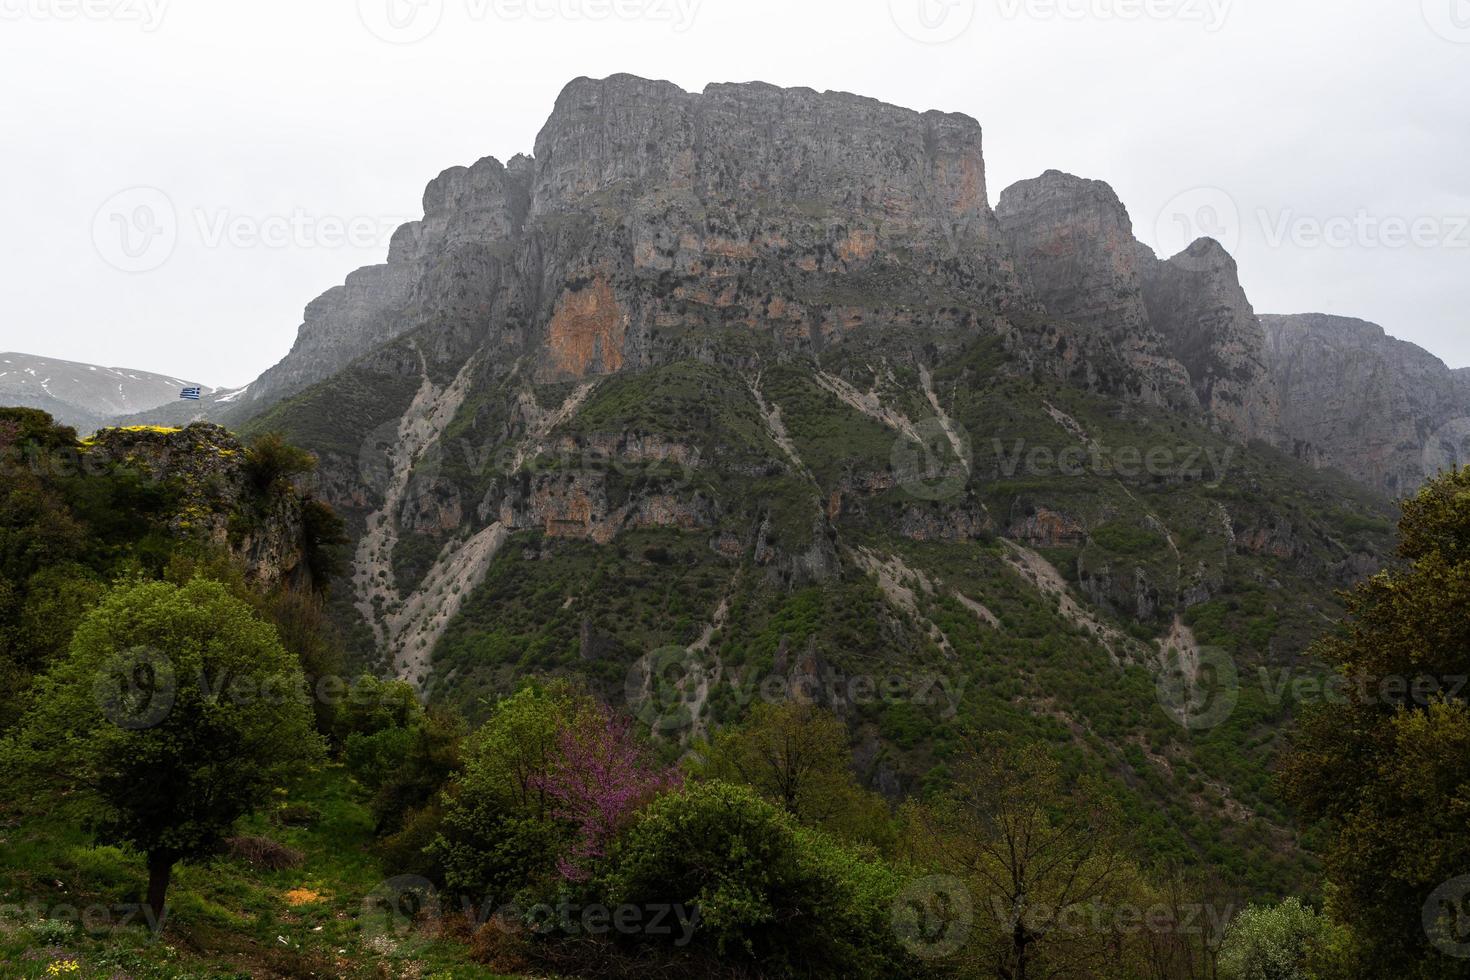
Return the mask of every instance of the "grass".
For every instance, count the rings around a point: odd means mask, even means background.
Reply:
[[[465,980],[499,976],[469,961],[467,944],[390,916],[369,898],[383,894],[386,875],[373,854],[372,819],[353,780],[339,766],[303,773],[290,787],[281,787],[271,811],[244,820],[240,833],[267,836],[302,851],[307,858],[300,868],[271,872],[222,856],[176,869],[162,932],[156,936],[134,908],[146,882],[141,857],[112,847],[94,845],[76,823],[8,802],[0,813],[0,957],[6,978],[72,977],[83,980],[129,977],[135,980],[230,980],[261,977],[408,977]],[[294,811],[313,815],[308,826],[284,826],[275,815]]]

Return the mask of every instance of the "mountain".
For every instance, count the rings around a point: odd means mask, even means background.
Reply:
[[[1413,492],[1425,479],[1450,466],[1470,463],[1470,369],[1451,370],[1436,356],[1412,344],[1390,337],[1381,326],[1345,316],[1311,315],[1263,317],[1269,335],[1268,358],[1283,395],[1283,423],[1293,439],[1292,452],[1312,465],[1336,467],[1388,496],[1402,496]]]
[[[199,385],[168,376],[132,369],[99,366],[12,352],[0,353],[0,404],[37,408],[48,412],[59,421],[88,433],[117,417],[155,410],[179,400],[181,388]],[[204,388],[204,392],[213,393],[216,389]]]
[[[1110,333],[1142,375],[1155,378],[1156,395],[1148,400],[1185,410],[1202,408],[1221,430],[1243,440],[1281,441],[1278,386],[1265,365],[1265,333],[1239,283],[1235,262],[1216,241],[1204,238],[1166,262],[1133,237],[1131,219],[1109,185],[1051,170],[1040,177],[1013,185],[1002,194],[997,208],[1014,260],[1048,313],[1096,332]]]
[[[1217,854],[1231,876],[1269,891],[1296,883],[1305,864],[1263,769],[1293,705],[1253,682],[1259,670],[1312,670],[1305,646],[1341,610],[1335,590],[1378,567],[1390,550],[1391,512],[1384,497],[1278,450],[1283,416],[1264,329],[1241,290],[1232,259],[1210,240],[1162,261],[1134,240],[1126,211],[1108,186],[1053,172],[1005,191],[991,210],[979,123],[963,115],[912,111],[845,94],[739,83],[688,93],[669,83],[620,76],[569,83],[528,156],[449,169],[427,186],[423,219],[398,229],[386,264],[360,271],[309,305],[293,351],[252,385],[190,410],[254,433],[278,431],[319,455],[316,492],[339,508],[353,537],[353,579],[331,599],[357,664],[403,677],[472,715],[528,675],[577,677],[681,741],[741,717],[761,691],[803,690],[846,720],[863,780],[893,797],[923,787],[963,730],[999,731],[1055,744],[1074,768],[1112,781],[1151,854]],[[1158,684],[1173,663],[1198,674],[1224,659],[1242,680],[1229,715],[1208,733],[1173,716]],[[659,677],[682,665],[673,703]]]

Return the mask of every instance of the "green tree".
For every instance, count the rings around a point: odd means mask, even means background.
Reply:
[[[931,806],[911,806],[908,811],[914,857],[966,883],[975,907],[975,935],[958,957],[968,968],[1008,980],[1047,977],[1104,975],[1122,942],[1111,916],[1093,917],[1092,910],[1112,911],[1138,894],[1138,873],[1124,855],[1117,810],[1108,798],[1086,786],[1067,791],[1058,765],[1041,746],[1010,748],[985,740],[975,740],[957,763],[952,791]]]
[[[713,780],[656,798],[617,843],[601,883],[611,903],[645,908],[673,906],[675,923],[667,939],[681,946],[693,940],[719,956],[749,956],[766,976],[905,976],[913,969],[892,928],[892,909],[902,881],[889,866],[844,849],[825,834],[797,826],[791,816],[746,788]]]
[[[316,457],[309,452],[290,443],[278,432],[267,432],[256,437],[246,450],[245,472],[257,489],[264,492],[290,482],[296,478],[313,472],[317,465]]]
[[[173,865],[214,853],[241,817],[261,805],[283,774],[322,757],[298,662],[281,646],[274,629],[219,583],[196,580],[181,587],[162,581],[119,586],[76,628],[67,656],[37,681],[35,703],[5,754],[23,771],[79,791],[88,822],[100,842],[131,847],[145,854],[149,877],[147,901],[160,922]]]
[[[429,849],[451,890],[480,899],[504,902],[529,882],[552,875],[557,855],[563,853],[571,830],[553,818],[554,802],[543,787],[556,753],[558,734],[581,713],[594,707],[590,698],[560,682],[549,686],[533,684],[497,704],[487,721],[464,742],[462,768],[443,792],[440,832]]]
[[[405,682],[362,677],[354,684],[348,702],[339,716],[345,736],[342,754],[351,774],[373,793],[371,804],[375,819],[375,831],[379,836],[397,834],[416,811],[431,803],[460,765],[460,751],[465,732],[464,721],[451,710],[439,707],[423,708],[413,687]]]
[[[744,724],[719,734],[711,745],[704,773],[712,778],[749,786],[806,826],[822,828],[841,837],[881,845],[891,843],[893,834],[886,802],[858,784],[851,768],[847,728],[834,714],[804,701],[757,704]]]
[[[1232,921],[1225,934],[1220,953],[1221,974],[1228,980],[1312,980],[1311,962],[1321,956],[1332,940],[1333,927],[1329,921],[1293,897],[1276,906],[1249,906]]]
[[[1402,506],[1400,564],[1363,582],[1347,599],[1351,620],[1316,645],[1316,654],[1337,672],[1341,695],[1304,714],[1294,750],[1281,776],[1286,791],[1304,819],[1325,834],[1328,911],[1351,930],[1353,950],[1363,974],[1405,977],[1470,977],[1470,960],[1447,955],[1425,924],[1446,910],[1431,908],[1442,889],[1470,873],[1470,711],[1465,680],[1470,669],[1470,468],[1439,476]],[[1453,908],[1442,922],[1453,930],[1461,921]],[[1462,933],[1449,936],[1456,947],[1470,939]]]

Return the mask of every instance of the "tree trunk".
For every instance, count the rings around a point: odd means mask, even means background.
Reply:
[[[167,890],[169,886],[174,859],[171,855],[159,853],[149,853],[147,862],[149,877],[147,903],[152,915],[152,927],[157,930],[162,930]]]

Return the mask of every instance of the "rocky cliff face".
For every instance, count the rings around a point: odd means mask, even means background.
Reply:
[[[1225,431],[1244,439],[1259,439],[1276,445],[1282,438],[1278,387],[1266,364],[1266,333],[1240,284],[1235,260],[1213,239],[1200,239],[1179,255],[1160,263],[1144,248],[1143,294],[1151,322],[1165,338],[1169,350],[1188,370],[1200,402]]]
[[[1087,333],[1106,335],[1140,374],[1150,379],[1149,402],[1183,410],[1203,408],[1222,430],[1243,440],[1279,441],[1279,407],[1275,387],[1264,362],[1265,335],[1240,285],[1234,261],[1216,242],[1201,239],[1180,256],[1163,263],[1135,238],[1126,208],[1107,184],[1050,170],[1040,177],[1013,185],[1004,192],[996,211],[1023,281],[1052,317],[1068,321]]]
[[[392,237],[387,263],[361,269],[308,305],[293,350],[234,400],[230,409],[246,412],[266,406],[338,371],[384,343],[428,321],[448,316],[471,317],[493,301],[493,267],[507,257],[510,242],[520,233],[528,208],[532,170],[529,159],[517,156],[508,167],[489,157],[470,167],[451,167],[430,183],[423,196],[424,219],[401,226]]]
[[[1416,383],[1411,364],[1373,403],[1390,415],[1373,425],[1363,418],[1362,402],[1319,398],[1323,385],[1287,347],[1271,351],[1229,254],[1208,238],[1163,261],[1135,239],[1127,210],[1107,184],[1052,171],[1005,190],[995,211],[989,207],[980,126],[964,115],[906,110],[853,95],[753,84],[715,85],[693,94],[667,82],[620,76],[572,81],[561,93],[529,156],[451,168],[428,184],[423,218],[397,230],[386,263],[360,270],[310,304],[291,353],[244,391],[152,410],[144,420],[181,424],[201,416],[237,425],[401,337],[414,336],[415,352],[389,355],[442,388],[475,356],[484,376],[503,379],[519,372],[539,384],[580,383],[694,357],[757,373],[765,356],[819,358],[845,345],[859,351],[885,345],[879,364],[937,362],[983,337],[998,340],[1010,372],[1205,419],[1235,441],[1265,440],[1319,464],[1329,459],[1382,491],[1415,486],[1426,468],[1394,459],[1430,454],[1439,465],[1459,435],[1433,436],[1448,421],[1431,393],[1396,396]],[[878,369],[868,357],[823,382],[856,397]],[[444,524],[447,512],[424,490],[415,524]],[[1465,373],[1441,382],[1446,391],[1470,391]]]
[[[808,347],[864,324],[935,320],[934,309],[873,309],[907,300],[933,308],[916,290],[885,302],[865,276],[919,261],[919,273],[992,309],[1015,301],[1019,289],[996,244],[996,222],[988,204],[979,125],[965,116],[912,112],[854,96],[759,85],[716,85],[697,95],[666,83],[619,75],[602,81],[579,79],[566,87],[536,142],[536,160],[520,155],[504,166],[492,159],[445,171],[424,192],[425,218],[396,232],[387,263],[358,271],[309,305],[294,349],[241,396],[238,409],[253,412],[335,372],[388,340],[427,324],[449,328],[441,343],[457,352],[486,343],[535,348],[541,376],[572,378],[655,362],[666,343],[657,333],[693,320],[773,330],[795,345]]]
[[[1470,463],[1470,388],[1466,385],[1467,370],[1450,371],[1441,360],[1419,347],[1388,336],[1382,327],[1362,320],[1318,314],[1262,317],[1269,335],[1268,359],[1283,394],[1283,421],[1297,456],[1313,465],[1336,467],[1389,496],[1405,495],[1416,489],[1426,478],[1451,465]]]
[[[1162,338],[1151,325],[1141,286],[1140,265],[1145,259],[1133,234],[1130,216],[1109,185],[1050,170],[1038,178],[1017,183],[1003,191],[997,210],[1006,243],[1030,294],[1043,305],[1049,315],[1075,325],[1083,334],[1107,337],[1147,382],[1143,401],[1180,410],[1200,410],[1185,369],[1168,354]]]
[[[147,427],[101,429],[84,447],[88,466],[107,467],[118,463],[133,467],[177,492],[177,503],[167,528],[180,537],[203,541],[228,551],[244,567],[248,581],[265,592],[282,585],[311,586],[311,576],[306,559],[305,498],[292,487],[254,487],[243,444],[221,426],[198,422],[181,430]]]
[[[996,214],[988,206],[979,125],[964,116],[911,112],[849,95],[732,84],[690,94],[670,84],[622,76],[568,85],[529,157],[448,171],[425,194],[425,218],[400,232],[385,270],[316,304],[297,349],[254,394],[259,405],[355,356],[348,368],[278,404],[252,426],[278,430],[321,455],[317,489],[344,514],[355,540],[352,580],[332,600],[355,661],[473,710],[529,675],[580,676],[616,705],[651,690],[660,656],[708,658],[711,671],[691,670],[678,715],[695,734],[739,718],[744,698],[710,676],[806,687],[849,722],[870,782],[893,792],[928,767],[926,713],[854,702],[848,682],[917,675],[1004,677],[1005,697],[969,696],[965,723],[1009,725],[1035,718],[1116,733],[1116,718],[1157,716],[1153,687],[1124,681],[1126,709],[1089,719],[1091,698],[1068,698],[1080,675],[1099,690],[1196,642],[1239,646],[1244,670],[1267,658],[1289,664],[1334,608],[1335,569],[1369,567],[1385,549],[1381,499],[1243,440],[1269,424],[1249,312],[1229,261],[1203,245],[1179,264],[1159,262],[1136,243],[1126,211],[1107,186],[1053,173],[1007,191]],[[1145,732],[1109,735],[1105,766]]]

